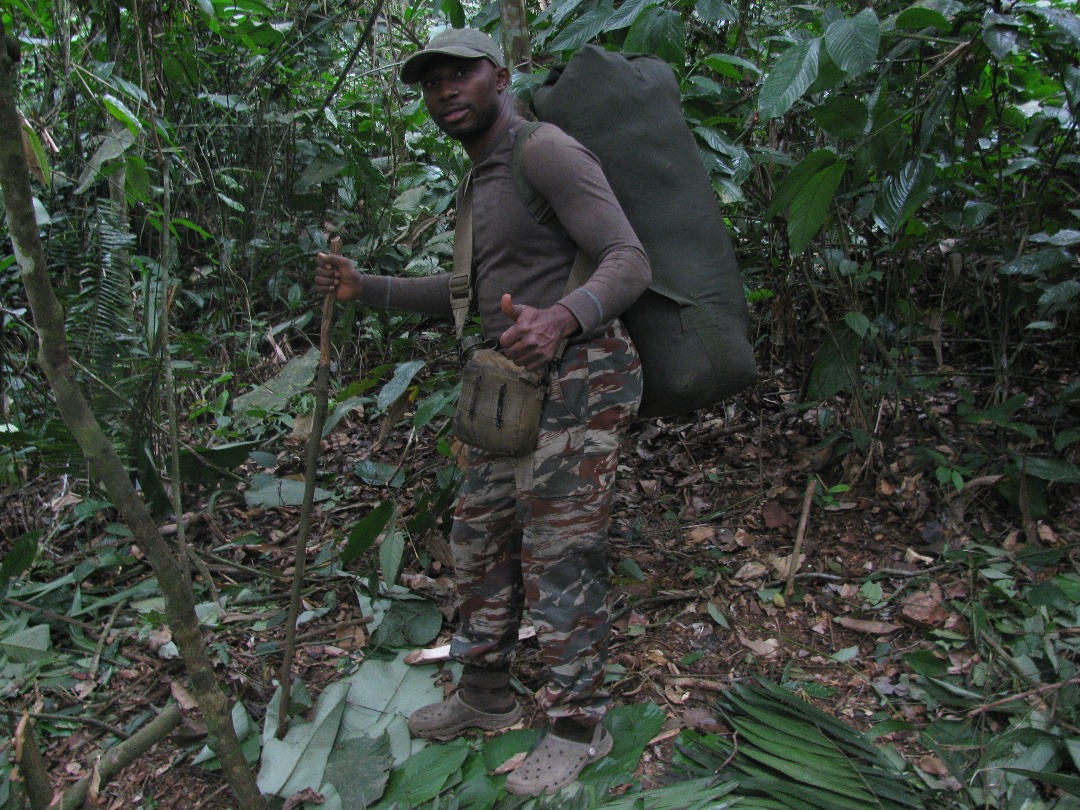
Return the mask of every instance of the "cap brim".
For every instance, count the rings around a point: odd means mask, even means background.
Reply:
[[[418,83],[431,60],[441,56],[448,56],[469,59],[487,59],[495,63],[489,55],[472,48],[464,46],[448,46],[438,48],[426,49],[415,54],[405,61],[400,72],[400,79],[405,84],[414,84]]]

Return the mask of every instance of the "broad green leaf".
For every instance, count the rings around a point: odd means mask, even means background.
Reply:
[[[1055,311],[1069,306],[1080,294],[1080,281],[1069,279],[1049,287],[1040,295],[1039,305],[1051,311]]]
[[[419,402],[414,419],[414,424],[418,429],[426,426],[441,413],[447,410],[458,398],[460,391],[460,384],[451,387],[442,389]]]
[[[730,4],[722,0],[697,0],[694,7],[696,14],[708,23],[737,22],[739,18],[738,11]]]
[[[625,28],[633,24],[644,10],[656,4],[656,0],[628,0],[621,4],[604,24],[604,32]]]
[[[416,375],[426,364],[424,360],[415,360],[399,364],[395,370],[393,378],[382,388],[377,397],[376,403],[379,410],[386,410],[400,397],[405,394]]]
[[[395,584],[402,565],[405,545],[403,533],[394,531],[387,534],[380,545],[379,550],[380,565],[383,581],[388,584]]]
[[[627,50],[655,55],[671,64],[682,65],[685,60],[685,35],[682,16],[678,12],[656,6],[645,11],[636,20],[629,30],[624,46]]]
[[[843,70],[852,75],[861,75],[869,71],[876,61],[880,42],[880,24],[873,9],[867,8],[859,12],[855,17],[838,20],[829,25],[825,33],[825,43],[830,56]]]
[[[1002,266],[998,272],[1002,275],[1042,276],[1049,272],[1070,264],[1075,260],[1067,250],[1061,249],[1044,249],[1034,253],[1026,254]]]
[[[466,25],[466,17],[464,8],[460,0],[443,0],[441,7],[443,12],[454,28],[464,28]]]
[[[981,225],[995,213],[999,210],[997,205],[982,201],[969,201],[964,205],[962,219],[965,228],[974,228]]]
[[[394,515],[395,507],[392,501],[387,500],[380,503],[373,511],[358,522],[351,531],[347,542],[340,555],[340,561],[343,566],[350,563],[373,546],[378,537],[384,530]]]
[[[51,649],[51,639],[48,625],[31,625],[17,632],[5,634],[0,640],[0,653],[12,661],[24,663],[48,657]]]
[[[262,418],[265,412],[286,412],[291,399],[302,392],[311,384],[319,359],[319,349],[313,348],[303,355],[292,358],[276,376],[233,400],[233,412],[238,424],[249,425]]]
[[[405,471],[397,466],[383,463],[373,462],[369,460],[362,460],[355,465],[355,473],[365,482],[377,485],[393,487],[401,487],[405,480]]]
[[[1018,456],[1014,459],[1017,469],[1026,474],[1045,481],[1070,484],[1080,483],[1080,466],[1060,459],[1030,456]]]
[[[137,135],[142,129],[142,125],[139,119],[121,100],[110,94],[103,95],[103,102],[107,110],[114,118],[125,126],[133,135]]]
[[[1064,8],[1050,7],[1024,3],[1016,4],[1015,10],[1039,17],[1047,23],[1054,31],[1058,33],[1076,49],[1080,49],[1080,17]]]
[[[703,62],[706,66],[720,74],[740,81],[746,74],[760,75],[762,71],[756,64],[744,58],[730,54],[716,53],[705,58]]]
[[[982,40],[998,60],[1004,59],[1016,49],[1018,37],[1018,24],[1012,16],[1004,16],[988,11],[983,21]]]
[[[870,319],[864,314],[860,312],[847,312],[844,316],[843,320],[860,338],[864,338],[871,327]]]
[[[75,193],[82,194],[92,186],[98,179],[107,163],[120,157],[131,147],[135,140],[135,134],[126,128],[116,127],[114,131],[104,136],[104,139],[79,177],[79,185]]]
[[[28,122],[23,122],[22,131],[25,137],[25,142],[29,142],[38,167],[41,171],[45,187],[51,187],[52,181],[52,174],[48,159],[38,134]]]
[[[406,190],[396,197],[393,203],[394,209],[402,213],[409,215],[415,214],[420,208],[424,198],[428,193],[428,189],[424,186],[416,186]]]
[[[820,229],[828,214],[837,188],[842,180],[846,167],[846,161],[837,158],[834,153],[828,152],[835,159],[831,162],[824,161],[815,172],[794,192],[788,214],[787,229],[790,250],[794,254],[801,253]]]
[[[411,666],[403,662],[407,652],[402,652],[391,660],[366,659],[355,674],[343,681],[348,685],[347,707],[341,723],[341,739],[349,739],[360,734],[375,738],[387,733],[396,765],[404,762],[413,748],[405,722],[407,716],[420,707],[443,699],[442,689],[435,682],[436,668],[429,666]]]
[[[912,215],[930,196],[933,182],[936,176],[936,169],[933,162],[926,157],[909,161],[897,175],[887,178],[875,202],[873,215],[876,223],[889,233],[896,233]]]
[[[369,397],[355,396],[337,403],[326,419],[322,431],[323,438],[327,437],[341,420],[349,413],[358,409],[362,409],[363,404],[369,401]]]
[[[1075,245],[1080,244],[1080,231],[1073,229],[1061,229],[1052,235],[1042,232],[1032,235],[1029,240],[1034,243],[1044,244],[1048,244],[1060,247],[1069,247]]]
[[[324,772],[340,728],[350,686],[345,680],[331,684],[324,690],[317,701],[313,718],[309,721],[292,720],[284,739],[277,739],[278,721],[278,709],[281,698],[280,686],[267,706],[262,738],[263,751],[257,781],[260,791],[265,794],[287,797],[307,788],[316,790],[324,783]]]
[[[442,628],[443,617],[437,606],[426,598],[413,597],[408,599],[400,598],[393,599],[379,626],[372,634],[372,643],[377,646],[404,648],[422,647],[435,639]]]
[[[840,392],[853,390],[857,380],[857,362],[862,339],[845,324],[831,324],[816,355],[808,387],[808,396],[814,400],[824,400]]]
[[[393,762],[392,752],[388,736],[384,734],[376,736],[358,736],[336,744],[327,762],[323,777],[325,781],[333,784],[344,807],[368,807],[380,799],[384,792]]]
[[[448,781],[461,767],[470,751],[469,740],[462,738],[450,743],[431,744],[412,757],[399,769],[392,774],[382,801],[371,810],[391,810],[395,808],[412,808],[434,799],[442,792]]]
[[[949,20],[939,12],[927,8],[911,7],[897,16],[896,21],[896,28],[909,30],[933,27],[941,31],[948,31],[951,27]]]
[[[606,0],[597,6],[586,12],[563,29],[546,48],[551,51],[560,51],[575,50],[592,40],[606,29],[607,24],[614,14],[614,10],[610,0]]]
[[[764,80],[758,102],[758,108],[762,118],[769,119],[784,115],[813,83],[818,73],[818,58],[821,45],[821,38],[814,38],[796,43],[783,54]]]
[[[286,478],[280,478],[266,473],[257,473],[252,478],[251,484],[245,494],[245,501],[250,507],[267,509],[281,507],[300,506],[303,502],[305,485],[303,481]],[[314,502],[331,499],[332,493],[317,486],[314,491]]]
[[[233,442],[212,447],[186,447],[180,451],[179,462],[181,478],[186,484],[212,485],[248,459],[251,451],[260,446],[261,442],[251,441]]]
[[[4,555],[3,560],[0,564],[0,598],[7,593],[9,582],[16,579],[30,569],[37,555],[38,549],[38,540],[42,534],[42,530],[35,530],[21,535],[13,544],[10,550]]]
[[[831,95],[824,102],[813,109],[814,117],[819,126],[837,138],[849,139],[856,138],[864,134],[869,118],[869,113],[865,105],[853,97],[845,95]]]

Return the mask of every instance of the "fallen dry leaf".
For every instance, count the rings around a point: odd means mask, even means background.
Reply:
[[[770,555],[768,559],[769,563],[777,573],[777,576],[782,579],[788,577],[793,555],[778,556]],[[800,554],[795,571],[805,562],[806,554]]]
[[[884,635],[892,633],[902,629],[901,625],[885,622],[873,620],[863,620],[845,616],[836,618],[836,622],[847,629],[874,635]]]
[[[772,658],[778,653],[780,646],[778,641],[772,638],[763,640],[749,639],[739,636],[740,642],[758,656],[764,658]]]
[[[315,804],[321,804],[325,802],[325,797],[312,788],[307,788],[294,794],[287,799],[283,805],[282,810],[294,810],[305,802],[309,802]]]
[[[494,769],[493,774],[496,775],[510,772],[517,768],[524,760],[528,754],[527,750],[516,754],[509,758],[501,765]]]
[[[937,627],[943,625],[949,616],[949,612],[942,607],[942,594],[940,586],[933,582],[927,590],[915,593],[903,599],[901,612],[904,617],[918,624],[926,626]]]
[[[764,576],[768,571],[768,567],[760,562],[751,561],[743,565],[735,575],[735,579],[742,581],[750,580]]]
[[[943,761],[933,754],[920,757],[917,761],[919,768],[933,776],[940,777],[945,777],[949,775],[949,770]]]
[[[698,526],[686,532],[686,540],[692,544],[702,544],[714,540],[716,536],[716,529],[711,526]]]
[[[768,501],[762,508],[762,514],[766,527],[771,529],[775,529],[795,526],[796,522],[783,508],[777,501]]]
[[[909,547],[905,550],[904,561],[910,563],[918,563],[926,565],[930,565],[934,562],[933,558],[919,554]]]

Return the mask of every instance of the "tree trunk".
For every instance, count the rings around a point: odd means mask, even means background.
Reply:
[[[154,571],[166,601],[166,617],[191,679],[192,688],[206,721],[211,743],[241,809],[251,810],[264,807],[253,773],[246,762],[232,724],[230,705],[217,683],[194,609],[194,595],[181,568],[136,491],[116,451],[97,422],[76,379],[69,353],[63,314],[49,278],[34,213],[28,168],[22,147],[14,97],[18,47],[14,40],[8,38],[0,19],[0,37],[5,44],[0,50],[0,181],[5,197],[13,248],[39,336],[39,360],[52,387],[61,416],[82,449],[94,474],[99,478]]]
[[[508,65],[513,69],[528,73],[532,66],[531,43],[524,0],[499,0],[503,47]]]

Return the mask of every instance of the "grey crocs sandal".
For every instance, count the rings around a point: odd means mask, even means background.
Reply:
[[[587,743],[577,742],[557,736],[549,730],[519,766],[507,776],[505,787],[509,793],[519,795],[536,795],[555,792],[561,788],[574,782],[584,767],[604,757],[613,749],[613,739],[602,724],[597,724],[592,741]]]
[[[413,736],[444,741],[453,739],[469,728],[477,728],[489,731],[505,729],[515,724],[520,718],[522,713],[521,706],[515,701],[513,708],[504,713],[489,713],[471,707],[462,700],[460,690],[444,702],[427,705],[416,710],[408,717],[408,727]]]

